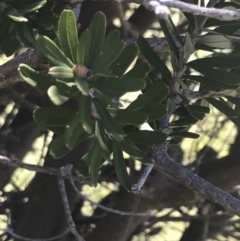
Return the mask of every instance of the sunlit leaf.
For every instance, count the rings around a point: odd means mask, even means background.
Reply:
[[[78,89],[77,89],[75,84],[68,83],[70,84],[68,85],[62,84],[54,85],[49,88],[47,92],[50,99],[55,105],[60,105],[64,103],[74,96],[78,94]]]
[[[43,0],[39,1],[25,5],[21,6],[21,13],[34,12],[41,8],[45,5],[47,1],[46,0]]]
[[[58,66],[67,66],[71,68],[73,67],[73,63],[71,62],[54,42],[49,38],[45,36],[39,36],[37,40],[37,47],[41,52],[46,57],[53,63]]]
[[[194,41],[196,41],[211,47],[217,48],[221,48],[223,49],[227,48],[231,48],[231,44],[230,40],[226,37],[222,35],[218,35],[216,34],[212,35],[208,34],[210,35],[197,36],[199,37],[194,38]]]
[[[6,15],[7,16],[13,20],[17,22],[26,22],[29,20],[22,15],[24,14],[20,14],[17,9],[13,8],[11,8],[5,13]]]
[[[52,76],[57,79],[63,80],[67,80],[72,79],[74,78],[74,74],[72,69],[66,66],[57,66],[50,68],[48,74]]]
[[[64,10],[61,15],[59,20],[58,27],[58,35],[60,44],[63,51],[69,59],[71,59],[75,64],[77,60],[76,56],[78,44],[78,36],[77,32],[76,21],[73,11],[69,10]]]
[[[83,79],[76,77],[75,80],[77,87],[82,94],[83,95],[88,96],[89,92],[89,89],[87,81],[84,79]]]
[[[37,71],[24,64],[20,64],[18,68],[18,72],[20,76],[25,82],[34,87],[36,87],[44,91],[47,91],[50,86],[54,84],[54,82],[52,78],[51,77]]]

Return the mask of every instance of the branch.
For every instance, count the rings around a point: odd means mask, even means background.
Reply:
[[[0,228],[1,231],[8,234],[17,239],[23,240],[26,241],[50,241],[55,240],[61,238],[67,234],[67,233],[71,230],[67,229],[61,234],[50,238],[39,239],[29,238],[23,237],[19,235],[15,234],[13,230],[9,228]]]
[[[227,193],[205,180],[201,178],[192,172],[172,160],[171,159],[166,152],[161,150],[161,147],[159,147],[159,151],[155,154],[154,158],[155,160],[155,164],[154,169],[163,173],[169,176],[175,180],[179,182],[185,186],[195,191],[201,195],[206,197],[215,203],[217,203],[223,207],[230,212],[234,213],[240,217],[240,200]]]
[[[146,212],[137,212],[139,213],[133,212],[127,212],[114,209],[110,208],[95,202],[90,199],[81,193],[78,189],[74,183],[72,179],[70,179],[71,184],[73,188],[80,198],[81,198],[87,201],[103,210],[113,213],[121,215],[130,216],[154,216],[156,215],[152,213],[154,212],[150,210]]]
[[[0,66],[0,89],[5,87],[10,86],[20,81],[21,81],[17,70],[19,65],[22,63],[29,65],[30,67],[45,70],[45,66],[43,64],[44,57],[40,54],[38,50],[36,50],[30,49],[25,52],[21,54],[13,59]]]
[[[74,223],[71,212],[70,208],[66,191],[65,183],[63,178],[64,177],[60,176],[58,178],[59,189],[61,194],[63,205],[67,220],[66,219],[69,228],[73,235],[76,237],[77,241],[84,241],[84,240],[78,232],[77,232],[75,223]],[[70,173],[72,168],[72,165],[68,165],[66,166],[61,168],[61,172],[64,174],[65,173]]]
[[[144,168],[143,173],[142,173],[140,178],[137,183],[132,185],[131,191],[136,194],[140,193],[142,187],[145,183],[147,179],[147,178],[152,170],[154,166],[154,164],[149,164],[151,165],[148,165]]]
[[[75,181],[86,184],[90,185],[92,184],[88,181],[75,176],[70,174],[71,173],[62,172],[60,169],[48,167],[44,167],[42,166],[24,163],[20,161],[14,160],[4,156],[0,155],[0,163],[2,164],[6,164],[14,167],[28,169],[26,170],[33,171],[43,173],[50,175],[54,175],[60,177],[68,179],[72,179]]]
[[[127,2],[132,2],[144,5],[145,7],[151,11],[154,11],[156,15],[160,18],[167,19],[170,14],[170,11],[165,7],[169,7],[176,8],[184,12],[187,12],[195,15],[199,15],[210,18],[213,18],[225,21],[236,20],[240,20],[240,12],[231,10],[224,9],[220,9],[209,7],[200,7],[196,5],[187,3],[181,1],[175,0],[127,0]]]

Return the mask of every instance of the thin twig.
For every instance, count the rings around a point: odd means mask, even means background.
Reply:
[[[11,159],[5,156],[0,155],[0,162],[1,164],[5,164],[19,168],[23,168],[28,170],[47,174],[49,175],[53,175],[61,177],[68,179],[72,179],[75,181],[82,183],[91,185],[89,181],[83,179],[76,176],[72,175],[69,173],[63,173],[57,168],[45,167],[37,165],[30,164],[24,163],[23,162]]]
[[[121,215],[130,216],[155,216],[155,214],[151,210],[144,212],[130,212],[122,211],[110,208],[95,202],[84,195],[79,191],[74,182],[71,178],[70,180],[71,184],[73,188],[80,198],[81,198],[87,201],[103,210],[113,213]]]
[[[185,168],[181,165],[175,162],[169,157],[167,153],[158,152],[155,156],[155,164],[154,169],[163,173],[169,176],[180,183],[189,188],[196,191],[199,194],[209,199],[215,203],[217,203],[223,207],[230,212],[240,216],[240,200],[225,192],[219,188],[208,182],[189,170]]]
[[[192,4],[176,0],[125,0],[128,2],[133,2],[144,5],[146,8],[156,13],[158,17],[166,19],[170,14],[170,10],[168,16],[166,10],[164,15],[161,11],[160,13],[157,12],[161,10],[162,6],[176,8],[184,12],[186,12],[190,13],[194,15],[198,15],[205,16],[205,17],[219,19],[225,21],[236,20],[240,20],[240,12],[226,9],[219,9],[211,7],[201,7],[194,4]]]
[[[148,165],[144,168],[143,173],[142,173],[140,178],[137,183],[132,185],[131,191],[136,194],[139,193],[140,193],[142,187],[145,183],[147,179],[147,178],[152,170],[154,166],[154,164],[149,164],[151,165]]]
[[[70,208],[66,191],[65,183],[63,177],[59,176],[58,177],[58,182],[59,188],[61,195],[62,200],[64,209],[66,216],[68,226],[73,235],[75,236],[78,241],[84,241],[84,240],[78,232],[77,232],[75,223],[74,223],[71,212]],[[66,167],[62,167],[61,170],[62,174],[63,173],[67,172],[68,173],[71,171],[72,165],[67,165]]]
[[[8,228],[0,228],[0,232],[1,231],[8,234],[17,239],[23,240],[26,241],[50,241],[55,240],[61,238],[67,234],[68,232],[69,234],[70,229],[66,229],[62,234],[49,238],[40,239],[28,238],[18,235],[15,233],[14,232],[12,229]]]

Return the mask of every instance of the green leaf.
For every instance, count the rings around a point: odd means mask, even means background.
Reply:
[[[69,152],[71,151],[66,147],[64,139],[64,135],[62,133],[62,135],[55,137],[52,141],[49,146],[49,151],[51,155],[54,159],[58,159],[64,156]]]
[[[46,126],[48,127],[43,127],[46,129],[53,132],[54,133],[60,135],[64,133],[65,129],[65,127],[52,127]]]
[[[89,29],[91,32],[91,37],[90,56],[90,67],[92,67],[92,64],[95,60],[100,54],[104,40],[106,28],[106,20],[105,15],[101,12],[97,12],[92,19]]]
[[[226,48],[231,48],[232,46],[230,40],[226,37],[222,35],[218,35],[216,34],[212,35],[208,34],[209,35],[204,35],[194,38],[194,42],[195,41],[199,42],[210,47],[217,48],[225,49]]]
[[[155,53],[146,40],[141,36],[139,36],[137,42],[137,43],[142,54],[151,65],[155,67],[155,68],[161,72],[161,74],[165,76],[166,78],[171,79],[171,73],[159,56]]]
[[[166,20],[159,19],[159,22],[163,31],[164,34],[169,44],[171,50],[174,54],[177,59],[179,59],[179,52],[177,47],[171,34],[167,25],[167,24]]]
[[[108,110],[111,115],[115,120],[117,122],[120,124],[127,125],[127,124],[132,125],[140,125],[146,122],[148,118],[148,116],[147,115],[141,112],[137,111],[133,111],[125,109],[108,108]]]
[[[91,38],[91,31],[87,29],[82,33],[82,34],[79,40],[78,48],[77,49],[77,62],[78,64],[82,64],[86,66],[90,65],[89,64],[90,56]]]
[[[19,39],[26,47],[35,48],[36,42],[34,34],[32,29],[29,23],[28,22],[26,23],[21,23],[16,25],[17,29],[17,34]]]
[[[226,70],[219,69],[215,69],[210,67],[205,66],[196,64],[196,63],[191,62],[187,64],[189,65],[188,66],[196,70],[201,73],[205,76],[218,82],[228,85],[240,85],[240,76],[234,73],[226,71]]]
[[[89,89],[87,81],[84,79],[83,79],[76,77],[75,80],[77,87],[82,94],[83,95],[88,96],[89,92]]]
[[[189,56],[194,53],[195,49],[195,47],[192,39],[189,33],[187,31],[186,34],[185,41],[183,49],[184,53],[189,55]]]
[[[188,76],[184,76],[184,78],[191,80],[200,82],[209,86],[210,86],[220,89],[236,89],[236,85],[225,84],[210,78],[205,77],[205,76],[190,75]]]
[[[238,68],[240,67],[240,55],[226,55],[226,54],[221,56],[215,57],[215,56],[207,58],[203,58],[192,61],[187,64],[190,64],[192,66],[196,66],[201,65],[214,67],[227,69]]]
[[[205,117],[205,113],[198,112],[190,110],[188,110],[188,111],[190,115],[198,120],[203,120]]]
[[[99,55],[93,63],[92,68],[93,72],[96,73],[104,72],[104,70],[107,70],[112,63],[116,60],[122,51],[124,47],[124,43],[120,40],[118,40],[106,46],[104,45],[100,55]]]
[[[113,94],[105,89],[102,85],[97,82],[99,81],[95,81],[90,83],[90,88],[94,89],[104,101],[105,101],[111,106],[119,107],[118,106],[118,105],[113,103],[116,98]]]
[[[239,114],[236,118],[228,117],[238,128],[239,130],[240,128],[240,117]]]
[[[185,131],[188,127],[171,127],[170,130],[171,128],[172,132],[181,132]]]
[[[208,107],[196,105],[190,105],[185,108],[189,111],[193,111],[201,113],[210,113],[210,108]]]
[[[37,47],[43,55],[49,59],[52,63],[58,66],[67,66],[71,68],[73,67],[73,63],[71,62],[54,42],[49,38],[45,36],[39,36],[37,40]]]
[[[198,121],[197,119],[192,117],[192,118],[190,117],[188,118],[180,118],[179,120],[171,122],[169,125],[172,126],[185,126],[192,125],[198,122]]]
[[[144,157],[143,156],[141,152],[136,146],[133,142],[126,138],[122,138],[117,140],[116,139],[117,143],[121,149],[122,150],[128,154],[132,157],[136,159],[140,160]]]
[[[133,92],[144,89],[145,87],[145,81],[142,79],[138,78],[126,77],[125,76],[120,79],[116,78],[101,78],[97,80],[97,83],[100,85],[107,91],[114,94],[115,95],[120,96],[125,93],[129,92]]]
[[[171,29],[171,30],[177,39],[179,43],[183,46],[184,44],[184,42],[178,31],[178,30],[173,22],[171,17],[169,16],[168,20],[167,20]]]
[[[106,160],[110,162],[110,153],[108,147],[108,139],[107,141],[105,130],[103,124],[100,120],[96,120],[95,127],[95,136],[96,136],[100,151],[101,151],[102,155]]]
[[[29,20],[22,15],[24,14],[20,14],[17,9],[13,8],[9,8],[11,9],[7,10],[6,14],[5,12],[6,16],[7,16],[13,20],[17,22],[26,22]]]
[[[152,105],[157,105],[167,98],[166,97],[169,95],[169,89],[165,84],[161,83],[156,85],[155,85],[148,89],[143,94],[139,95],[137,99],[130,104],[127,109],[131,110],[135,110],[139,109],[144,106],[147,105],[151,106]]]
[[[35,12],[41,8],[45,5],[47,1],[46,0],[43,0],[39,1],[25,5],[21,6],[21,13]]]
[[[120,183],[123,187],[129,191],[131,190],[131,186],[128,174],[123,156],[122,150],[120,150],[115,142],[113,142],[113,162],[118,179]]]
[[[63,51],[69,59],[71,59],[75,64],[77,60],[76,56],[78,44],[78,37],[75,17],[73,11],[69,10],[64,10],[61,15],[59,21],[58,28],[58,32],[60,44]]]
[[[136,58],[138,54],[138,48],[135,44],[131,44],[124,48],[124,49],[119,56],[115,62],[110,66],[109,70],[111,75],[116,75],[114,76],[122,77],[129,67],[133,62]]]
[[[32,86],[42,90],[45,91],[47,91],[50,86],[54,84],[54,82],[52,78],[37,71],[24,64],[20,64],[18,68],[18,72],[21,78],[27,83]]]
[[[136,146],[130,139],[126,138],[118,138],[120,139],[115,139],[117,143],[121,150],[122,150],[128,154],[133,158],[142,162],[143,163],[147,164],[152,163],[150,159],[140,151],[138,147],[136,147]]]
[[[79,95],[78,97],[79,105],[79,115],[83,129],[88,133],[90,134],[92,131],[92,122],[91,107],[92,103],[91,98],[90,96]]]
[[[62,84],[54,85],[49,88],[47,92],[50,99],[55,105],[60,105],[64,103],[74,96],[78,94],[78,89],[77,89],[75,84],[71,83],[67,84]]]
[[[68,123],[65,129],[64,135],[65,141],[66,146],[71,150],[72,149],[75,147],[78,140],[79,135],[84,132],[84,131],[80,122],[80,118],[79,113],[76,113],[76,114]]]
[[[115,29],[111,31],[107,36],[104,41],[103,48],[103,49],[107,46],[113,43],[114,42],[119,40],[120,38],[120,31],[116,29]]]
[[[148,105],[144,105],[141,109],[138,110],[140,111],[146,114],[147,114],[148,118],[148,123],[152,122],[153,121],[158,120],[162,118],[167,115],[167,110],[166,105],[162,105],[162,104],[155,105],[147,104]]]
[[[114,120],[111,116],[109,112],[108,111],[99,100],[95,98],[95,99],[92,100],[102,121],[104,125],[105,128],[113,135],[115,134],[121,136],[126,136],[126,134],[122,129]]]
[[[74,78],[74,74],[72,69],[68,67],[64,66],[56,66],[51,68],[50,67],[48,74],[52,76],[57,79],[63,80],[67,80],[72,79]]]
[[[47,127],[65,127],[71,119],[75,116],[76,112],[75,110],[63,108],[55,107],[43,107],[35,110],[33,116],[34,114],[34,119],[36,123],[42,126]]]
[[[94,187],[96,187],[98,183],[98,181],[99,171],[102,164],[102,156],[99,148],[97,143],[96,141],[91,151],[90,152],[90,157],[89,155],[90,163],[90,180],[92,183]]]
[[[145,79],[150,71],[151,70],[150,65],[146,62],[142,62],[144,63],[140,63],[133,67],[130,71],[125,74],[125,76],[129,77],[140,78]]]
[[[228,117],[234,118],[237,117],[237,112],[230,107],[229,106],[226,102],[222,100],[223,101],[216,100],[218,99],[210,98],[205,98],[208,102],[221,112],[225,114]]]
[[[147,145],[163,144],[166,140],[167,136],[165,133],[150,131],[144,130],[140,130],[142,131],[133,131],[128,133],[127,136],[131,141],[138,144]]]
[[[235,97],[225,96],[228,100],[237,106],[240,106],[240,98],[239,97]]]
[[[174,132],[170,134],[169,135],[169,136],[178,137],[189,138],[193,139],[197,139],[201,136],[200,135],[195,133],[189,132]]]
[[[75,166],[74,171],[76,172],[77,176],[79,176],[83,178],[85,178],[89,177],[89,167],[83,158],[82,160],[81,158],[80,162],[79,160]]]

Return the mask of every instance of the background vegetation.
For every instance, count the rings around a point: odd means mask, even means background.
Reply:
[[[0,68],[0,196],[1,240],[70,240],[105,241],[168,240],[193,241],[216,240],[239,240],[239,223],[240,207],[238,187],[240,179],[239,150],[239,133],[240,123],[239,108],[240,62],[238,33],[240,16],[238,1],[174,1],[168,0],[131,2],[120,3],[112,1],[31,1],[5,0],[0,3],[0,23],[2,27],[0,35],[0,50],[2,64]]]

